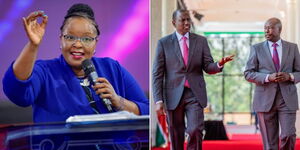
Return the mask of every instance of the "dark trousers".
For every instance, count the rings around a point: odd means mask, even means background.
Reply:
[[[264,150],[294,150],[296,139],[296,130],[295,126],[296,116],[296,110],[289,110],[285,103],[283,98],[279,89],[278,88],[273,106],[269,112],[258,112],[257,114],[258,116],[260,129],[262,136],[264,146]],[[279,137],[279,128],[279,126],[281,133]],[[279,143],[279,139],[280,137],[280,145]]]
[[[186,132],[189,136],[188,141],[187,150],[202,150],[202,140],[203,136],[202,132],[204,128],[204,118],[203,109],[200,104],[196,99],[192,92],[190,88],[185,88],[179,104],[178,105],[175,110],[167,110],[167,118],[169,129],[170,136],[171,140],[171,144],[172,150],[183,150],[184,148],[184,140],[185,138],[184,133]],[[185,129],[185,115],[187,119],[187,126]]]

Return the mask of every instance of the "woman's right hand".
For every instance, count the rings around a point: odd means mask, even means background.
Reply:
[[[36,11],[31,13],[26,17],[27,18],[23,17],[23,24],[28,37],[32,45],[38,46],[41,42],[45,32],[45,28],[47,24],[48,20],[48,17],[49,16],[45,15],[44,11]],[[39,17],[43,18],[42,19],[42,22],[40,23],[39,24],[37,20]]]
[[[26,80],[31,76],[35,61],[37,57],[38,48],[41,42],[45,32],[45,28],[48,21],[48,19],[47,15],[45,15],[43,11],[37,11],[35,12],[30,13],[30,15],[25,18],[23,16],[23,24],[27,35],[29,39],[29,41],[25,46],[13,65],[13,70],[16,77],[20,80]],[[39,23],[38,23],[37,19],[41,17],[43,22]]]

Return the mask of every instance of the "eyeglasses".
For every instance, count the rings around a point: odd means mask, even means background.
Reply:
[[[71,35],[63,35],[64,39],[71,44],[75,43],[77,40],[80,40],[81,43],[88,46],[94,42],[97,38],[98,37],[78,37]]]

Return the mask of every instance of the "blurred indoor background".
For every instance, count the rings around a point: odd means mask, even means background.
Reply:
[[[175,9],[185,9],[189,10],[192,20],[192,32],[202,35],[207,37],[211,51],[215,61],[223,57],[232,54],[236,54],[234,62],[226,64],[223,72],[216,75],[205,76],[209,102],[208,106],[205,110],[205,120],[222,120],[228,133],[242,132],[245,133],[258,133],[256,123],[255,114],[252,109],[252,96],[255,85],[248,82],[244,79],[243,73],[245,65],[249,55],[250,45],[264,41],[264,24],[267,19],[274,17],[280,18],[283,24],[282,38],[300,45],[300,0],[163,0],[151,0],[151,56],[154,56],[157,41],[162,37],[175,31],[171,22],[172,18],[172,14]],[[151,135],[156,135],[157,128],[156,114],[152,113]],[[300,114],[298,110],[296,127],[298,136],[300,136]],[[156,141],[155,136],[152,136],[152,145],[156,145]],[[152,106],[152,112],[155,112],[155,108]]]

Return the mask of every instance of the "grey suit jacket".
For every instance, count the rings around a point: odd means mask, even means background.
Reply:
[[[222,71],[213,60],[208,45],[206,38],[192,33],[189,34],[189,54],[188,63],[187,67],[185,67],[180,49],[179,43],[175,31],[174,33],[162,38],[158,42],[155,56],[153,65],[152,76],[153,94],[155,102],[156,101],[162,100],[168,110],[174,110],[178,104],[180,100],[183,93],[185,79],[187,79],[190,85],[192,91],[202,107],[206,107],[207,101],[206,87],[203,75],[203,70],[209,74],[213,74]]]
[[[297,45],[286,41],[282,40],[282,60],[280,66],[279,72],[283,72],[292,73],[294,77],[294,82],[290,81],[278,83],[265,83],[265,79],[267,75],[276,72],[275,66],[272,60],[272,57],[268,45],[267,41],[262,42],[252,46],[251,49],[244,73],[245,78],[247,81],[255,83],[256,87],[254,92],[253,107],[254,111],[259,112],[268,112],[271,108],[274,101],[278,86],[280,87],[280,91],[287,106],[290,110],[298,110],[298,101],[297,90],[295,84],[300,81],[300,57]]]

